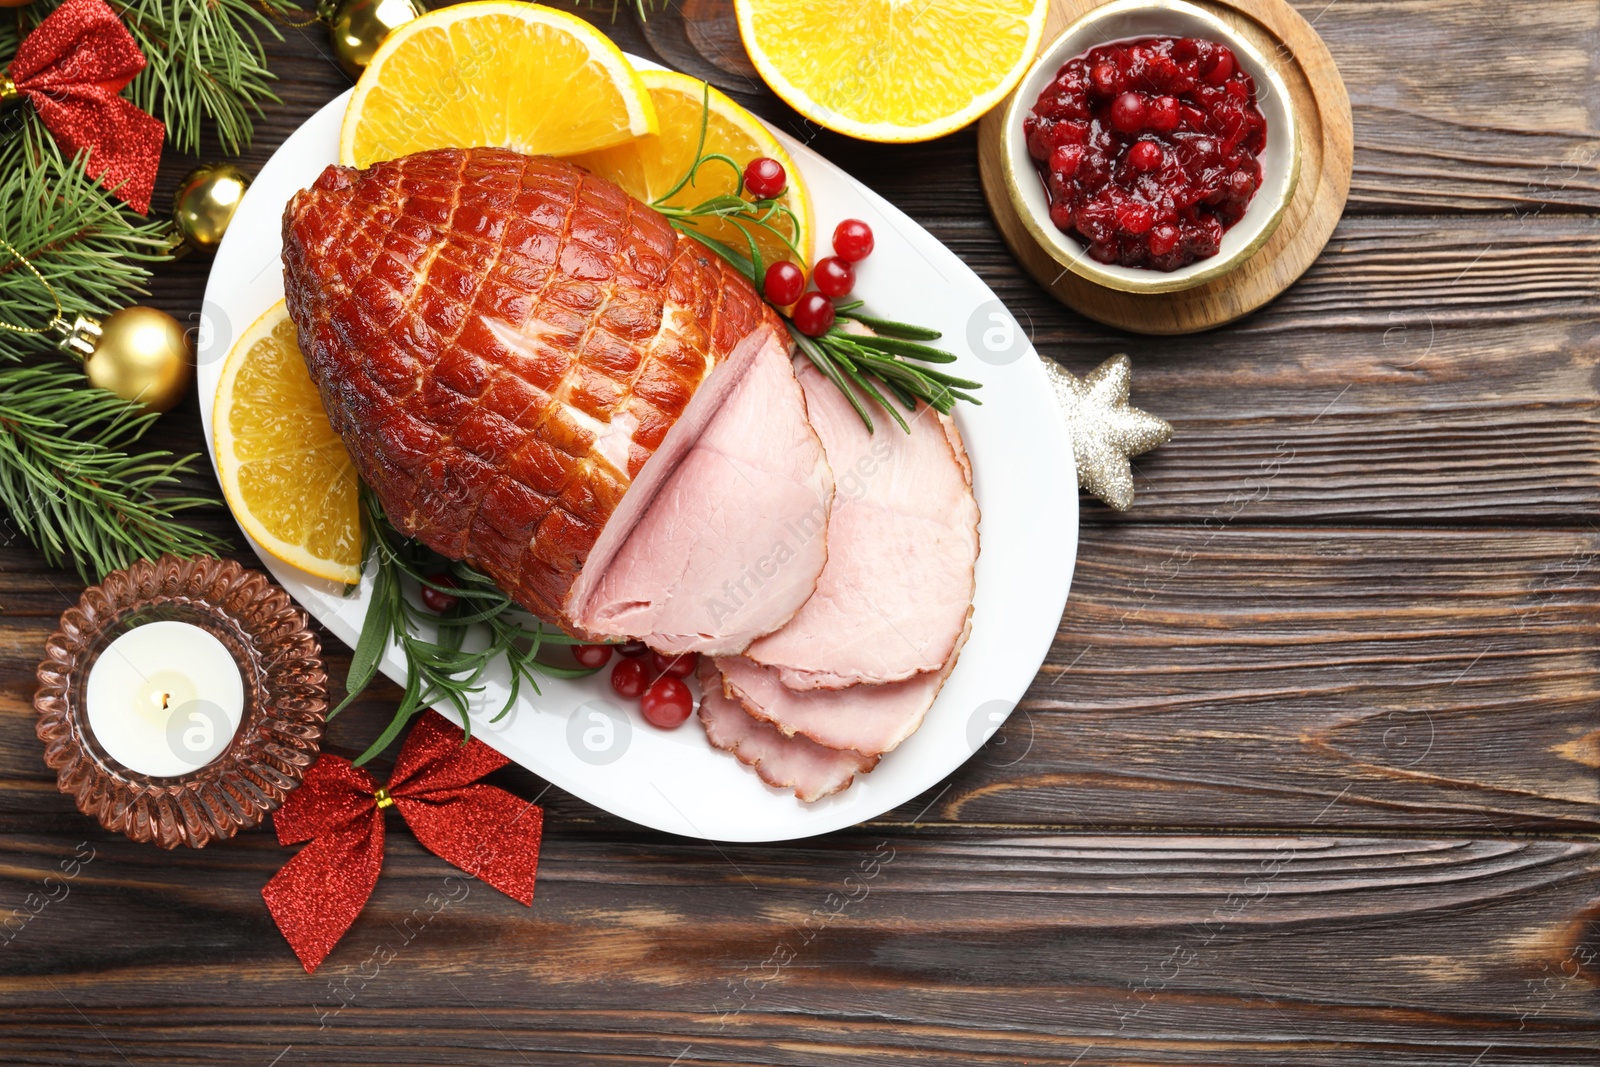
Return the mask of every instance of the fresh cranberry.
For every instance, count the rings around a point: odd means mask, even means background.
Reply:
[[[459,604],[460,597],[432,588],[428,585],[422,585],[420,593],[422,603],[431,611],[442,614],[451,610]],[[427,580],[434,585],[457,589],[457,582],[449,575],[441,572],[430,575]]]
[[[695,672],[698,662],[698,656],[694,653],[687,653],[674,656],[652,651],[651,658],[652,667],[656,676],[669,676],[680,679],[686,678]]]
[[[572,653],[574,657],[581,666],[588,669],[598,669],[604,666],[611,658],[613,650],[611,646],[601,644],[597,645],[572,645]]]
[[[820,292],[813,291],[804,294],[794,306],[792,317],[795,326],[803,334],[810,337],[820,337],[831,329],[835,320],[835,312],[832,302]]]
[[[833,249],[839,258],[852,263],[861,261],[871,254],[875,245],[873,232],[868,224],[862,220],[850,218],[843,221],[836,227],[832,240]]]
[[[1149,172],[1158,169],[1164,161],[1165,156],[1160,146],[1153,141],[1141,140],[1133,144],[1128,150],[1127,157],[1129,164],[1139,171]]]
[[[1113,102],[1110,109],[1110,119],[1113,126],[1122,133],[1137,133],[1143,129],[1147,110],[1147,106],[1142,95],[1132,92],[1123,92]]]
[[[854,287],[855,281],[854,269],[850,263],[840,257],[830,256],[818,260],[813,269],[812,280],[818,290],[827,297],[837,299],[848,295]]]
[[[787,178],[783,165],[776,160],[769,157],[757,157],[748,163],[744,172],[744,188],[758,199],[771,199],[779,196],[786,190]]]
[[[679,726],[688,719],[693,709],[693,697],[687,686],[677,678],[667,676],[658,679],[643,692],[640,705],[644,718],[653,725],[663,729],[672,729]]]
[[[642,641],[630,640],[615,647],[619,655],[631,658],[643,656],[650,651]]]
[[[647,670],[643,661],[637,658],[623,658],[618,661],[611,673],[610,681],[613,689],[619,696],[630,699],[637,699],[645,692],[648,682]]]
[[[771,264],[765,274],[763,284],[763,294],[769,303],[777,306],[784,307],[794,303],[804,291],[806,280],[804,272],[795,264],[789,261],[779,261]]]

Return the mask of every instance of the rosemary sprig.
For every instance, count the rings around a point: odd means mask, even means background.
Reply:
[[[866,400],[887,412],[906,433],[910,429],[898,406],[915,413],[917,400],[947,415],[958,401],[981,404],[971,393],[982,384],[921,365],[953,363],[957,356],[921,342],[940,339],[940,331],[867,314],[859,301],[835,307],[836,325],[820,337],[807,336],[775,305],[770,305],[784,319],[799,349],[847,398],[870,432],[876,431]],[[672,188],[651,203],[680,232],[700,242],[749,279],[764,299],[765,266],[755,235],[763,232],[779,239],[798,261],[805,260],[795,243],[799,230],[798,220],[782,199],[746,199],[742,168],[728,155],[704,151],[709,121],[709,84],[703,91],[701,126],[694,161]],[[738,180],[734,193],[721,193],[691,207],[673,205],[669,202],[694,183],[702,167],[719,163],[732,169]],[[749,254],[701,230],[704,220],[718,220],[738,228]]]
[[[539,693],[536,675],[564,678],[586,677],[594,670],[556,666],[536,659],[544,646],[579,644],[579,640],[536,624],[522,624],[515,603],[486,576],[460,561],[443,561],[392,528],[375,494],[363,484],[360,491],[365,560],[375,564],[374,589],[346,679],[346,697],[328,716],[337,715],[370,685],[389,646],[398,644],[408,669],[402,698],[384,732],[353,762],[361,766],[396,741],[411,719],[433,705],[448,704],[457,711],[470,738],[469,698],[483,690],[483,675],[503,655],[510,670],[510,690],[504,704],[491,721],[497,721],[515,706],[524,683]],[[439,616],[414,604],[405,589],[408,581],[458,598],[454,607]],[[488,637],[484,647],[470,652],[464,648],[467,632],[477,626]],[[447,586],[429,577],[447,569],[455,584]]]

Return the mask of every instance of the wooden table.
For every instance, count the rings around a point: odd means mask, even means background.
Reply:
[[[102,834],[56,791],[33,734],[33,672],[44,639],[80,586],[20,543],[0,550],[0,912],[22,904],[76,847],[95,858],[0,954],[0,1061],[9,1064],[1024,1064],[1591,1064],[1600,1062],[1600,717],[1596,717],[1600,608],[1600,326],[1600,8],[1591,0],[1500,5],[1462,0],[1308,0],[1301,5],[1338,58],[1354,104],[1357,150],[1350,210],[1320,262],[1280,300],[1232,328],[1181,340],[1111,333],[1050,301],[1006,253],[983,207],[971,131],[918,147],[864,145],[807,127],[753,77],[725,3],[687,0],[647,21],[589,11],[626,48],[708,78],[861,177],[952,246],[1028,324],[1039,349],[1080,374],[1119,350],[1135,359],[1135,402],[1175,423],[1175,441],[1139,461],[1137,506],[1125,516],[1086,506],[1073,594],[1045,669],[1005,729],[965,767],[913,802],[857,829],[791,845],[720,846],[637,829],[516,771],[495,780],[547,806],[547,837],[532,909],[475,885],[466,901],[441,898],[450,870],[394,825],[384,875],[368,910],[318,975],[305,975],[263,910],[259,888],[290,855],[265,831],[205,851],[164,853]],[[346,86],[316,26],[272,47],[279,91],[244,162],[257,168],[297,124]],[[155,301],[183,317],[198,313],[206,264],[189,261],[159,271]],[[329,750],[353,755],[398,695],[386,684],[330,730]],[[193,405],[161,424],[173,448],[203,451]],[[189,161],[169,158],[160,188],[168,191]],[[329,639],[332,671],[342,678],[348,652]]]

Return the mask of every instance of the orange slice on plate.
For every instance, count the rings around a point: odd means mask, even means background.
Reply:
[[[244,531],[271,555],[317,577],[348,584],[359,582],[362,547],[358,507],[358,482],[353,462],[325,414],[318,391],[309,377],[285,303],[281,300],[247,329],[232,349],[223,368],[213,408],[213,437],[219,480],[228,505]]]
[[[671,71],[647,70],[639,72],[659,119],[659,132],[607,149],[574,157],[572,161],[615,182],[635,197],[649,204],[672,190],[693,163],[704,117],[706,121],[705,153],[729,156],[741,169],[753,159],[768,156],[784,166],[789,187],[779,199],[793,214],[793,223],[778,214],[767,221],[795,246],[792,250],[781,237],[752,225],[741,226],[724,219],[697,220],[697,230],[748,256],[750,250],[743,232],[752,234],[764,264],[786,259],[808,265],[812,254],[813,211],[810,198],[798,168],[774,135],[751,113],[701,80]],[[686,185],[665,201],[666,206],[691,208],[715,196],[737,191],[740,176],[724,162],[712,161],[702,165],[692,185]]]
[[[1000,102],[1017,84],[1034,58],[1040,42],[1049,0],[979,0],[967,3],[910,3],[903,0],[734,0],[741,37],[755,65],[768,85],[795,109],[826,128],[861,139],[884,142],[922,141],[945,135],[970,124]]]
[[[511,0],[482,0],[434,10],[398,28],[384,41],[358,81],[344,116],[340,139],[340,162],[357,168],[432,148],[502,147],[529,154],[568,156],[610,146],[657,130],[657,121],[649,94],[622,52],[602,33],[575,16],[543,6]]]

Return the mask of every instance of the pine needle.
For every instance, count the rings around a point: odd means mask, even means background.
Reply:
[[[109,0],[147,58],[147,68],[132,81],[124,95],[166,124],[168,145],[190,155],[199,151],[204,123],[211,122],[224,149],[231,155],[246,147],[252,135],[254,118],[263,114],[262,104],[279,102],[268,86],[275,77],[267,70],[262,32],[281,39],[276,19],[304,19],[305,11],[288,0]],[[19,39],[57,8],[62,0],[35,0],[12,19],[0,20],[0,56],[13,56]]]
[[[12,112],[29,116],[13,139],[0,144],[0,235],[24,255],[55,289],[68,319],[78,314],[104,315],[126,304],[129,297],[144,293],[149,274],[147,264],[167,259],[163,222],[146,222],[111,199],[85,171],[82,159],[67,159],[31,112]],[[36,328],[47,325],[55,303],[33,275],[0,249],[0,318],[17,326]],[[55,338],[50,335],[26,335],[0,331],[0,360],[55,352]]]
[[[129,451],[157,416],[106,391],[86,386],[79,370],[66,365],[0,367],[0,507],[9,513],[8,526],[37,546],[51,566],[73,565],[87,583],[140,559],[152,559],[166,552],[187,555],[216,553],[225,543],[178,521],[179,512],[217,503],[202,497],[163,494],[194,469],[196,456],[176,458],[166,451]]]

